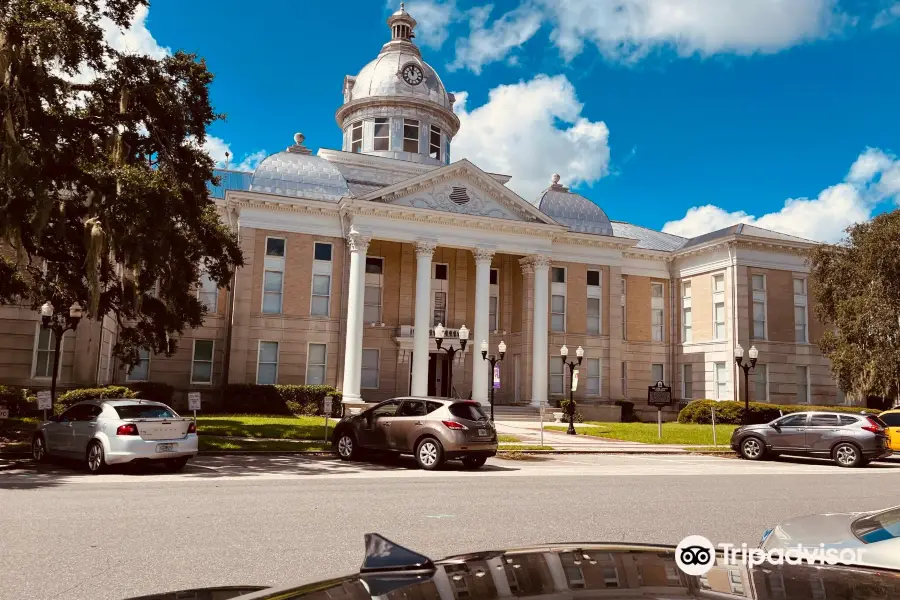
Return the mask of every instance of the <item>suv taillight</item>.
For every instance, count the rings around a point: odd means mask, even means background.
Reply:
[[[453,421],[442,421],[443,425],[452,430],[467,430],[467,427],[457,422]]]
[[[121,425],[117,428],[116,435],[123,436],[134,436],[139,435],[138,429],[136,424],[130,423],[128,424]]]
[[[864,430],[869,431],[877,434],[884,433],[883,427],[876,422],[876,421],[869,417],[867,417],[867,422],[868,420],[869,425],[861,427]]]
[[[197,431],[195,422],[191,421],[189,424],[187,432],[188,434],[195,433]]]

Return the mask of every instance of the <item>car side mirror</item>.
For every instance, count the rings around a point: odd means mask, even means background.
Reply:
[[[771,423],[769,426],[774,429],[777,430],[781,429],[780,428],[780,425],[777,423]]]

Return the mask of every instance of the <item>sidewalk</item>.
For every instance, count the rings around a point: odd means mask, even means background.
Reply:
[[[580,451],[594,453],[676,454],[682,454],[691,452],[691,446],[687,446],[667,444],[651,444],[593,437],[581,435],[572,436],[562,432],[545,430],[543,434],[543,444],[556,450],[565,451]],[[537,421],[501,421],[495,422],[498,433],[515,436],[521,439],[521,444],[530,445],[539,445],[541,441],[541,423]],[[544,426],[561,424],[550,421],[545,421]],[[720,445],[723,451],[731,451],[727,445]],[[575,423],[576,430],[582,425]]]

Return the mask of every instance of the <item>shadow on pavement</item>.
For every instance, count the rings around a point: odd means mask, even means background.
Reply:
[[[204,480],[226,477],[250,477],[264,475],[306,476],[420,470],[413,457],[381,455],[375,456],[365,461],[344,461],[332,456],[305,456],[293,454],[266,454],[262,455],[208,455],[195,458],[180,473],[174,474],[166,470],[163,465],[150,462],[109,466],[101,475],[88,474],[80,462],[56,458],[52,463],[38,464],[29,459],[23,459],[0,465],[0,489],[30,489],[50,487],[87,480],[101,482],[109,475],[123,476],[137,480],[144,477],[173,476],[181,481]],[[437,472],[458,471],[468,471],[459,461],[449,461]],[[515,471],[519,468],[487,464],[478,471]],[[120,476],[115,481],[123,481]]]
[[[767,462],[780,463],[788,463],[802,465],[814,465],[829,466],[835,469],[844,469],[828,458],[821,458],[802,456],[789,456],[781,455],[778,458]],[[848,470],[886,469],[897,469],[900,465],[900,460],[894,457],[873,461],[864,467],[852,468]]]

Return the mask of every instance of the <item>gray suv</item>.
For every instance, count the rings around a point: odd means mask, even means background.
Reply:
[[[731,447],[747,460],[759,460],[784,454],[829,457],[838,465],[844,467],[864,466],[870,461],[891,455],[884,423],[876,415],[813,411],[788,414],[765,424],[738,427],[732,434]]]

